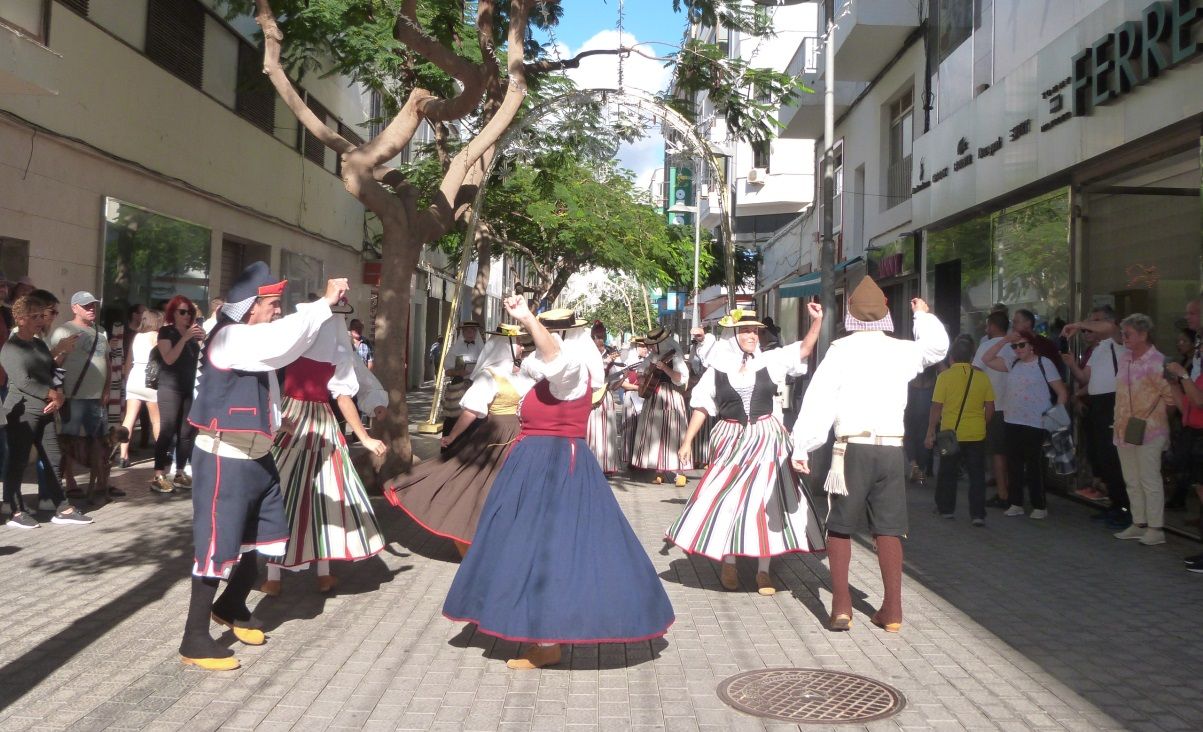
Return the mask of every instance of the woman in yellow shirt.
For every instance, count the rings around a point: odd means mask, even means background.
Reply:
[[[954,519],[959,468],[964,463],[969,479],[969,510],[972,524],[977,527],[985,526],[985,451],[986,427],[994,414],[994,392],[988,376],[970,365],[975,353],[975,343],[967,335],[961,335],[952,344],[950,355],[953,365],[938,376],[932,398],[932,404],[925,444],[930,449],[934,446],[937,429],[956,432],[958,452],[940,456],[936,492],[937,509],[943,518]]]

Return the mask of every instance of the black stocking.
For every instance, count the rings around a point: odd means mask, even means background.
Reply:
[[[257,557],[255,552],[245,552],[228,579],[226,588],[212,608],[212,612],[224,620],[232,622],[240,627],[253,628],[260,628],[261,624],[254,618],[245,603],[258,577]]]
[[[211,609],[219,581],[215,578],[193,576],[190,602],[180,653],[187,658],[224,658],[232,656],[233,652],[215,641],[209,633]]]

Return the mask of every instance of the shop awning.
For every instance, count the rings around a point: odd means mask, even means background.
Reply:
[[[754,294],[758,296],[775,289],[780,285],[790,279],[798,276],[797,267],[785,274],[778,277],[774,280],[757,290]]]
[[[779,294],[780,298],[793,298],[817,296],[820,292],[822,272],[812,272],[781,284]],[[849,267],[862,261],[862,257],[858,256],[835,265],[835,269],[837,273],[845,270]]]

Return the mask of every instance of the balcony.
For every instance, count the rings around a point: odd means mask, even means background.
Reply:
[[[770,173],[759,178],[763,182],[750,183],[747,177],[736,178],[736,213],[740,216],[797,212],[812,202],[814,195],[814,176],[810,173]]]
[[[897,53],[906,39],[920,24],[916,3],[897,0],[837,0],[836,25],[834,44],[836,51],[836,74],[838,79],[868,82]]]
[[[824,97],[826,82],[820,79],[806,78],[805,83],[814,90],[814,94],[803,94],[789,106],[782,106],[778,113],[778,120],[783,126],[779,133],[780,137],[790,139],[817,139],[822,137],[824,126]],[[869,82],[845,81],[837,81],[834,93],[834,113],[837,118],[849,109],[852,103],[867,86]]]
[[[57,95],[62,65],[61,55],[32,39],[0,23],[0,97],[12,95]]]

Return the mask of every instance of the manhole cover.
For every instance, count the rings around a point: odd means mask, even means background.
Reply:
[[[849,673],[814,669],[770,669],[742,673],[722,681],[718,687],[718,694],[723,701],[738,710],[756,716],[803,724],[863,723],[893,716],[905,707],[905,697],[896,689],[867,677]]]

